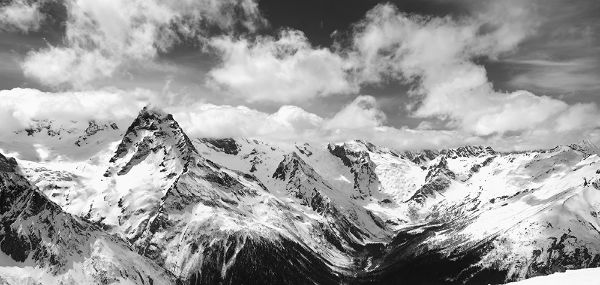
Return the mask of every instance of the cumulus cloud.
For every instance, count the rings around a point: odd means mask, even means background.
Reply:
[[[50,46],[42,51],[29,53],[25,61],[20,64],[26,77],[36,78],[41,83],[46,85],[55,87],[67,84],[71,84],[80,87],[86,83],[100,77],[110,77],[120,65],[120,60],[117,60],[97,50],[89,50],[77,47],[66,48]]]
[[[117,0],[104,1],[86,0],[67,0],[65,4],[68,15],[66,25],[65,45],[51,46],[29,53],[22,64],[25,74],[47,85],[56,87],[65,86],[81,87],[95,79],[112,76],[119,68],[131,62],[142,62],[155,58],[158,53],[166,51],[183,38],[204,41],[210,27],[229,32],[236,26],[243,26],[251,31],[264,22],[257,5],[253,0],[203,0],[199,1]],[[48,72],[47,66],[51,67],[52,72]]]
[[[284,105],[276,112],[268,116],[268,119],[278,123],[283,126],[287,129],[293,130],[298,133],[302,133],[319,128],[323,123],[323,119],[316,114],[310,113],[299,107],[295,106],[288,105]]]
[[[371,96],[359,96],[330,118],[324,118],[296,106],[288,105],[281,106],[276,112],[272,113],[263,112],[243,106],[218,105],[203,103],[199,103],[184,107],[178,106],[168,107],[167,111],[172,112],[181,125],[193,136],[202,137],[253,137],[284,141],[289,140],[326,142],[330,139],[337,138],[342,134],[348,139],[362,138],[361,133],[370,133],[385,122],[385,116],[378,107],[375,98]]]
[[[287,142],[291,141],[323,144],[358,139],[362,139],[397,149],[410,149],[435,148],[463,145],[467,143],[479,143],[484,141],[480,138],[455,131],[399,129],[382,125],[386,119],[383,113],[377,106],[375,98],[368,96],[359,96],[328,119],[306,111],[299,107],[287,105],[282,107],[274,113],[267,113],[241,106],[216,105],[203,103],[199,103],[186,108],[180,107],[167,108],[188,134],[193,137],[246,137],[264,139],[270,141],[280,141]],[[358,116],[352,119],[352,115]]]
[[[167,109],[190,135],[197,137],[246,137],[265,138],[273,140],[297,140],[306,137],[320,129],[323,119],[296,106],[283,106],[276,112],[271,114],[241,106],[218,105],[202,103],[198,103],[185,108],[179,107],[172,107]]]
[[[216,105],[212,104],[198,103],[185,108],[179,107],[170,109],[169,112],[173,114],[175,118],[189,134],[193,136],[210,137],[221,137],[256,136],[260,128],[260,124],[266,120],[267,114],[242,106]]]
[[[356,99],[342,109],[325,124],[325,127],[329,129],[351,129],[372,128],[382,126],[386,119],[385,114],[379,109],[375,98],[371,96],[364,95],[356,97]]]
[[[36,120],[52,120],[60,124],[72,121],[103,120],[115,121],[122,125],[130,124],[141,108],[149,104],[163,109],[172,114],[186,132],[192,137],[246,137],[263,139],[269,141],[325,143],[361,139],[400,150],[411,150],[427,148],[442,148],[459,146],[467,144],[490,145],[501,150],[515,150],[548,147],[558,144],[571,143],[575,140],[588,139],[595,143],[600,142],[600,130],[591,130],[590,126],[595,124],[594,117],[581,117],[578,113],[598,112],[591,105],[581,104],[572,106],[567,115],[560,117],[556,131],[545,129],[529,130],[517,136],[503,137],[496,136],[482,137],[460,130],[413,129],[405,127],[397,128],[385,125],[385,117],[372,96],[359,96],[330,117],[322,117],[295,106],[287,105],[280,107],[274,114],[242,106],[218,105],[198,102],[194,104],[184,106],[171,104],[168,98],[143,89],[129,90],[107,89],[92,91],[80,91],[52,93],[31,89],[0,90],[0,137],[0,141],[9,142],[15,131],[29,127]]]
[[[441,18],[407,15],[400,12],[392,5],[379,5],[369,12],[364,20],[356,26],[353,57],[358,67],[360,78],[366,82],[380,82],[388,78],[401,79],[416,86],[410,91],[417,103],[412,108],[415,117],[447,119],[450,123],[448,127],[459,129],[478,136],[524,132],[541,129],[568,131],[581,126],[557,122],[590,120],[597,122],[600,118],[595,105],[569,105],[563,101],[545,96],[539,96],[527,91],[501,92],[494,90],[483,66],[476,63],[475,59],[483,57],[493,58],[514,50],[520,42],[536,28],[536,20],[529,17],[528,8],[513,2],[511,7],[495,3],[482,16],[457,19],[448,17]],[[599,127],[600,123],[590,123],[588,127]]]
[[[14,0],[7,5],[0,7],[0,30],[16,31],[25,32],[25,33],[39,29],[40,25],[44,18],[44,17],[39,10],[39,3],[37,2],[29,3],[23,0]]]
[[[139,111],[149,103],[172,114],[186,132],[193,137],[247,137],[263,139],[271,141],[286,141],[310,142],[320,144],[355,139],[363,139],[397,148],[413,149],[427,147],[436,147],[463,144],[466,140],[463,135],[453,131],[423,131],[385,127],[381,125],[385,118],[373,97],[361,95],[330,118],[323,118],[296,106],[284,105],[272,114],[242,106],[218,105],[198,102],[187,106],[169,105],[169,99],[152,92],[140,89],[132,90],[106,89],[94,91],[46,92],[35,89],[25,89],[0,90],[0,137],[0,141],[9,143],[14,132],[31,126],[36,120],[51,120],[59,124],[75,121],[102,120],[116,121],[121,125],[130,124]],[[353,113],[359,116],[349,124],[343,124],[341,120],[348,120]]]
[[[90,91],[53,93],[32,89],[15,88],[8,90],[0,90],[0,133],[8,134],[13,131],[29,127],[34,120],[51,120],[59,122],[67,122],[73,120],[89,120],[93,119],[114,121],[122,119],[126,120],[131,119],[147,104],[161,101],[153,93],[140,89],[128,91],[109,89]]]
[[[229,91],[249,101],[293,102],[318,97],[357,92],[357,86],[348,79],[347,70],[351,67],[346,59],[326,48],[313,48],[302,32],[294,30],[283,30],[277,38],[266,36],[251,40],[243,38],[235,39],[229,37],[223,37],[211,40],[211,44],[222,56],[222,64],[210,71],[209,75],[212,83]]]

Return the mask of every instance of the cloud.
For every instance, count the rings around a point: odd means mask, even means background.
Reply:
[[[167,109],[190,135],[196,137],[250,137],[265,138],[280,141],[299,139],[317,131],[321,127],[323,119],[296,106],[282,106],[277,112],[270,114],[243,106],[218,105],[203,103],[198,103],[188,107],[174,106]]]
[[[288,129],[294,130],[295,132],[302,133],[319,128],[323,123],[323,119],[316,114],[310,113],[299,107],[288,105],[281,106],[278,111],[268,116],[268,120],[274,121]]]
[[[597,16],[600,12],[600,2],[592,0],[584,0],[565,5],[563,1],[557,0],[545,0],[536,7],[536,13],[540,15],[541,23],[535,34],[521,44],[517,53],[501,60],[501,64],[509,68],[512,74],[507,83],[511,88],[523,88],[545,94],[579,96],[595,96],[600,90],[600,84],[598,80],[600,76],[600,61],[598,55],[600,51],[598,47],[600,43],[600,22]]]
[[[64,45],[50,46],[29,53],[22,64],[23,69],[26,75],[52,87],[82,87],[96,79],[110,77],[121,68],[132,62],[142,63],[155,58],[161,52],[165,52],[183,39],[189,39],[201,42],[206,40],[209,29],[231,31],[237,26],[243,26],[250,31],[265,23],[254,0],[203,0],[199,1],[117,0],[102,1],[88,0],[69,0],[64,3],[68,13]],[[51,66],[53,72],[47,72],[46,66]]]
[[[351,129],[372,128],[382,126],[386,119],[385,114],[379,109],[375,98],[371,96],[363,95],[356,98],[356,99],[339,111],[336,115],[329,119],[325,125],[326,129]]]
[[[563,101],[545,96],[538,96],[528,91],[502,92],[495,91],[483,66],[476,63],[476,59],[481,57],[494,58],[514,50],[520,41],[535,30],[536,22],[528,17],[527,8],[513,3],[508,10],[494,6],[481,16],[457,19],[448,17],[441,18],[416,16],[403,14],[392,5],[379,5],[369,12],[364,20],[355,27],[353,58],[359,68],[359,76],[366,82],[381,82],[388,78],[404,80],[415,87],[410,91],[416,102],[413,107],[413,116],[424,118],[436,118],[449,120],[448,127],[461,130],[477,136],[501,135],[542,129],[558,131],[557,121],[592,119],[597,122],[600,117],[595,111],[595,105],[589,103],[587,107],[569,105]],[[562,124],[562,131],[570,131],[564,127],[578,128],[571,124]],[[588,127],[599,127],[600,123],[590,123]]]
[[[558,117],[557,117],[555,122],[556,124],[555,129],[559,132],[574,130],[580,130],[584,131],[598,128],[599,124],[600,116],[600,111],[595,104],[589,104],[579,103],[571,106],[567,109]]]
[[[101,120],[129,120],[134,118],[141,108],[149,103],[161,101],[153,93],[139,89],[127,91],[112,89],[89,91],[67,92],[54,93],[31,89],[16,88],[9,90],[0,90],[0,133],[7,135],[13,131],[29,127],[34,120],[50,120],[61,122],[96,119]]]
[[[89,50],[77,47],[64,48],[51,46],[39,52],[30,52],[25,61],[20,64],[25,76],[36,79],[44,85],[57,87],[66,84],[72,84],[81,88],[86,83],[98,78],[111,76],[119,66],[121,60],[102,53],[100,50]]]
[[[600,143],[600,130],[594,128],[598,117],[591,115],[586,117],[579,115],[598,113],[597,107],[587,104],[575,104],[554,122],[558,125],[552,129],[541,129],[529,130],[514,136],[493,135],[484,137],[460,130],[411,129],[406,127],[397,128],[385,125],[385,117],[379,108],[375,98],[370,96],[359,96],[332,116],[324,118],[296,106],[285,105],[272,114],[243,106],[219,105],[198,102],[184,106],[171,104],[169,98],[141,89],[128,90],[108,89],[93,91],[53,92],[45,92],[34,89],[22,89],[0,90],[0,134],[0,141],[10,142],[14,131],[28,127],[36,120],[50,119],[59,124],[72,121],[107,120],[118,122],[120,126],[130,124],[142,107],[151,104],[173,114],[175,118],[190,137],[243,137],[285,142],[295,141],[322,144],[357,139],[361,139],[399,150],[435,149],[460,146],[468,144],[481,145],[490,145],[501,150],[517,150],[549,147],[588,139],[595,143]]]
[[[145,104],[153,103],[173,114],[187,132],[193,137],[256,137],[268,140],[324,142],[362,139],[400,149],[438,148],[470,144],[490,145],[505,150],[546,147],[591,137],[600,140],[600,113],[595,103],[570,104],[552,97],[538,95],[528,91],[502,92],[494,88],[480,59],[498,59],[515,52],[521,42],[538,28],[539,22],[526,2],[518,1],[486,1],[482,4],[473,4],[478,13],[462,17],[429,17],[403,14],[390,4],[376,6],[353,28],[351,46],[344,47],[338,42],[335,49],[312,46],[302,31],[283,30],[276,37],[240,35],[232,31],[239,26],[251,31],[265,23],[254,0],[151,1],[133,0],[92,1],[88,0],[66,0],[67,14],[65,43],[29,52],[22,64],[25,75],[53,87],[76,87],[76,91],[51,93],[32,89],[0,90],[0,131],[9,135],[11,130],[28,126],[35,119],[73,120],[102,119],[130,120]],[[207,73],[210,87],[253,103],[257,110],[246,106],[218,105],[199,102],[188,104],[169,95],[163,96],[141,89],[130,90],[108,89],[89,91],[88,85],[101,79],[125,75],[135,65],[147,64],[182,41],[191,39],[203,43],[220,57],[219,63]],[[412,116],[424,120],[416,129],[390,126],[375,97],[362,95],[351,100],[332,116],[321,116],[293,105],[283,105],[274,113],[261,111],[261,102],[291,104],[331,96],[359,94],[361,87],[385,84],[390,80],[403,82],[412,87],[409,94],[412,103],[407,108]],[[35,17],[17,17],[11,11],[10,26],[24,32],[37,29]],[[35,14],[36,6],[17,1],[7,7],[20,7]],[[214,29],[221,30],[220,37],[207,32]],[[580,64],[563,65],[559,68],[569,68]],[[221,102],[235,102],[230,98]]]
[[[241,106],[216,105],[201,103],[186,107],[173,107],[167,108],[188,134],[193,137],[243,137],[285,142],[295,141],[321,144],[358,139],[366,140],[396,149],[411,149],[436,148],[463,145],[470,142],[484,142],[481,138],[454,131],[398,129],[393,127],[383,126],[385,117],[378,107],[375,98],[370,96],[359,96],[330,118],[323,118],[317,115],[306,111],[299,107],[287,105],[282,107],[274,113],[267,113]],[[357,118],[351,118],[353,113]]]
[[[130,90],[106,89],[93,91],[45,92],[35,89],[25,89],[0,90],[0,142],[11,142],[15,131],[29,127],[36,120],[51,120],[59,125],[73,121],[104,120],[118,122],[120,126],[130,124],[141,109],[148,104],[161,108],[172,114],[190,137],[245,137],[286,142],[292,141],[322,144],[353,139],[364,139],[377,143],[397,148],[410,149],[459,145],[469,141],[461,134],[454,131],[426,131],[403,129],[382,126],[384,119],[383,113],[378,109],[375,99],[370,96],[359,96],[331,118],[323,118],[296,106],[287,105],[280,107],[275,113],[268,113],[242,106],[218,105],[198,102],[190,105],[169,105],[169,99],[149,91],[140,89]],[[342,124],[340,120],[349,119],[352,111],[359,116],[350,124]]]
[[[39,29],[41,23],[45,17],[39,12],[39,2],[28,3],[23,0],[14,0],[8,5],[0,7],[0,30],[17,31],[23,32],[25,33]]]
[[[211,44],[220,54],[223,62],[209,73],[210,79],[213,84],[249,101],[295,102],[320,97],[357,92],[357,86],[349,81],[347,70],[351,67],[346,59],[326,48],[313,48],[302,32],[294,30],[283,30],[276,39],[268,36],[260,37],[253,41],[243,38],[237,40],[230,37],[223,37],[211,40]]]
[[[579,58],[574,60],[564,61],[540,60],[508,60],[504,62],[518,66],[519,73],[511,78],[508,83],[509,85],[520,88],[526,88],[549,92],[557,92],[561,94],[569,94],[587,92],[600,91],[600,83],[598,80],[598,74],[600,70],[600,61],[595,58]]]
[[[449,17],[428,17],[416,15],[410,15],[399,12],[395,6],[387,4],[377,6],[368,12],[364,20],[355,25],[355,34],[353,39],[354,51],[354,58],[361,71],[362,81],[377,82],[384,80],[386,76],[393,77],[400,77],[408,81],[421,80],[423,85],[427,86],[456,75],[463,74],[446,74],[448,70],[452,71],[463,72],[473,71],[478,72],[480,67],[473,63],[472,59],[482,56],[494,57],[514,49],[521,39],[525,38],[531,32],[528,26],[518,28],[517,24],[508,26],[503,24],[510,21],[491,22],[476,18],[465,18],[457,19]],[[489,16],[487,20],[495,19]]]
[[[201,103],[197,103],[186,107],[177,107],[169,109],[168,112],[173,113],[175,118],[190,135],[204,137],[222,137],[255,136],[259,134],[260,126],[266,119],[268,115],[264,113],[242,106],[217,105]]]
[[[362,134],[371,133],[385,122],[385,116],[382,111],[378,109],[376,99],[371,96],[359,96],[330,118],[323,118],[296,106],[288,105],[281,106],[275,113],[267,113],[241,106],[218,105],[203,103],[198,103],[187,107],[177,106],[167,108],[168,111],[173,113],[175,118],[190,135],[198,137],[253,137],[279,141],[307,141],[325,143],[332,139],[339,139],[342,135],[348,139],[363,138]]]

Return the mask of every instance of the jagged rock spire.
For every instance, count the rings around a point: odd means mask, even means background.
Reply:
[[[165,157],[169,159],[176,159],[181,161],[183,166],[187,165],[193,157],[198,157],[198,152],[189,138],[174,119],[171,114],[167,114],[160,110],[148,107],[144,107],[136,118],[127,130],[113,157],[109,160],[113,164],[106,175],[110,175],[111,172],[126,173],[138,162],[145,159],[151,153],[158,153],[162,151]]]

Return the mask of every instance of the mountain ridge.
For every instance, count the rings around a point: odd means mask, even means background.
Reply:
[[[160,266],[168,278],[189,284],[216,283],[234,284],[246,280],[277,282],[281,284],[392,283],[400,277],[417,284],[458,282],[472,284],[514,281],[560,270],[598,266],[600,259],[599,229],[600,193],[597,189],[600,159],[592,146],[563,146],[547,150],[523,152],[498,152],[489,147],[467,146],[438,151],[400,152],[359,140],[321,145],[298,143],[265,142],[254,139],[189,138],[173,117],[159,110],[144,107],[126,130],[120,142],[104,149],[83,161],[37,161],[0,159],[0,170],[11,170],[15,162],[21,165],[24,181],[35,183],[59,209],[87,223],[100,225],[96,231],[117,236],[128,244],[127,256],[140,256]],[[431,267],[444,269],[434,274],[425,274]],[[275,266],[285,266],[281,272],[274,271]],[[89,123],[92,132],[101,130]],[[108,125],[109,132],[119,130]]]

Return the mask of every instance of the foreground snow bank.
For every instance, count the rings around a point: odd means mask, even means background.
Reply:
[[[589,269],[572,270],[568,270],[565,272],[557,273],[546,276],[542,276],[529,279],[517,282],[511,283],[509,284],[520,285],[561,285],[566,284],[589,285],[595,285],[600,283],[600,268],[587,268]]]

